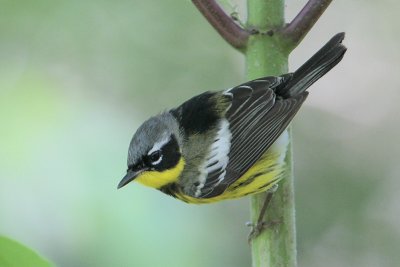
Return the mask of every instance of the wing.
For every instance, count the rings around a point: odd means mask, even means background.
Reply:
[[[226,157],[211,157],[206,160],[207,164],[216,167],[212,168],[208,167],[206,180],[197,197],[204,198],[209,198],[214,197],[224,192],[227,187],[241,177],[262,155],[276,140],[286,128],[306,98],[309,93],[305,92],[295,97],[289,98],[283,98],[276,94],[275,90],[281,86],[292,77],[290,74],[279,77],[269,77],[252,81],[233,88],[223,93],[231,97],[231,105],[228,110],[225,117],[229,128],[229,136],[226,130],[221,127],[219,133],[224,133],[224,135],[218,134],[214,143],[217,151],[219,146],[227,141],[221,142],[221,138],[230,139],[230,145]],[[226,146],[223,149],[219,148],[220,151],[226,152]]]

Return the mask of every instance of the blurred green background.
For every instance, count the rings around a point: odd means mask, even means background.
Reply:
[[[206,22],[189,1],[164,0],[160,1],[75,1],[15,1],[1,1],[0,21],[0,232],[33,248],[59,266],[210,266],[223,267],[250,266],[250,253],[247,241],[248,199],[227,201],[212,205],[188,205],[136,183],[117,191],[116,185],[125,173],[127,148],[134,131],[147,116],[177,105],[186,99],[203,91],[223,89],[244,81],[244,61],[241,55],[229,47]],[[370,1],[335,1],[290,58],[290,70],[295,69],[337,32],[346,31],[348,52],[342,63],[314,86],[311,95],[294,122],[298,257],[300,266],[397,266],[400,261],[400,199],[399,134],[400,66],[398,14],[400,3],[394,0]],[[291,19],[306,1],[287,0],[287,18]],[[224,4],[231,11],[237,10],[244,19],[243,0]]]

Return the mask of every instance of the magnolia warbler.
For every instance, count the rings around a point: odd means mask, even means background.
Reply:
[[[288,140],[287,127],[307,97],[307,88],[333,68],[344,56],[347,48],[341,44],[345,33],[340,33],[335,36],[295,72],[275,77],[273,76],[260,78],[223,91],[204,93],[194,97],[175,108],[150,118],[141,125],[133,136],[128,150],[127,173],[118,185],[119,189],[134,180],[163,192],[188,203],[209,203],[222,200],[241,197],[269,190],[283,177]]]

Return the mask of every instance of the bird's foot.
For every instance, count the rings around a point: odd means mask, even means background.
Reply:
[[[281,223],[281,220],[272,220],[268,222],[262,221],[255,224],[248,222],[247,221],[246,226],[251,227],[251,231],[248,236],[248,241],[249,243],[254,239],[258,237],[263,231],[269,228],[271,228],[280,223]]]

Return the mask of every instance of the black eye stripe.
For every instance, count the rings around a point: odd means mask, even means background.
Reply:
[[[162,171],[166,170],[171,169],[176,166],[179,161],[180,157],[179,146],[175,136],[172,135],[169,141],[157,151],[152,152],[151,154],[144,157],[144,161],[145,161],[147,166],[153,168],[157,171]]]
[[[180,149],[176,137],[172,135],[169,142],[167,143],[157,151],[153,151],[152,153],[143,155],[141,159],[139,159],[136,163],[128,165],[128,171],[141,170],[149,170],[162,171],[171,169],[175,167],[178,163],[181,157]]]

